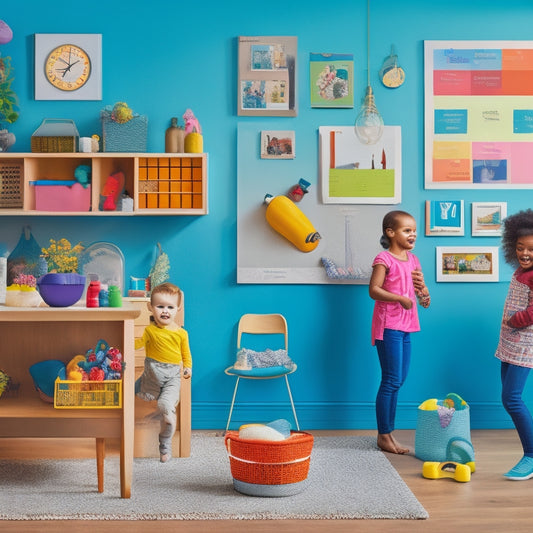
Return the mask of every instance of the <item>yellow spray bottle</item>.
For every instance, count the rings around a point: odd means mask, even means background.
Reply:
[[[267,221],[273,229],[279,233],[287,239],[302,252],[308,252],[312,251],[318,246],[320,235],[306,216],[292,200],[285,196],[278,196],[274,197],[268,193],[263,200],[267,205],[265,217]]]

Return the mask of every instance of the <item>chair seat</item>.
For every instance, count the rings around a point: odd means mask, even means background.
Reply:
[[[296,365],[292,368],[288,368],[284,366],[260,367],[250,369],[250,370],[237,369],[232,366],[227,368],[224,372],[229,375],[233,375],[245,378],[268,378],[281,377],[288,374],[293,373],[296,369]]]

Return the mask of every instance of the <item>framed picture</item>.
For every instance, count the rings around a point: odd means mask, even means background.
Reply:
[[[428,236],[464,236],[464,200],[428,200],[426,203],[426,223],[425,234]]]
[[[436,247],[436,278],[437,282],[497,282],[499,279],[498,247],[474,247],[467,246],[463,247]]]
[[[310,53],[310,95],[311,107],[316,108],[353,108],[354,104],[354,97],[353,92],[354,82],[353,78],[354,66],[353,54],[314,53]]]
[[[354,126],[319,126],[319,143],[321,188],[322,202],[326,204],[397,204],[401,202],[401,128],[397,126],[385,126],[381,139],[374,145],[363,145],[356,136]]]
[[[472,236],[501,236],[504,218],[507,216],[507,202],[472,202]]]
[[[428,41],[424,41],[425,109],[425,189],[533,189],[533,152],[530,147],[533,140],[533,95],[530,81],[533,76],[533,41]]]
[[[35,34],[34,45],[34,91],[36,100],[102,100],[102,34]]]
[[[251,37],[239,36],[239,45],[237,103],[238,115],[251,116],[297,116],[296,96],[297,94],[296,79],[297,37],[275,37],[257,36]]]
[[[262,159],[293,159],[295,156],[295,135],[294,131],[273,131],[268,130],[264,131],[261,131],[261,151],[260,155]]]

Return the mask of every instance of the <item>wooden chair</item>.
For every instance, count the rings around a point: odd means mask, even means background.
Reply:
[[[240,318],[238,326],[237,345],[237,351],[243,347],[241,343],[244,334],[257,335],[283,335],[284,341],[284,347],[288,354],[288,329],[286,319],[280,314],[245,314]],[[297,430],[300,430],[289,382],[288,375],[296,371],[296,364],[292,368],[280,367],[256,368],[252,370],[244,370],[236,369],[233,365],[225,369],[225,374],[237,377],[226,427],[226,432],[228,431],[235,402],[236,395],[239,384],[241,378],[248,379],[274,379],[284,377],[286,384],[288,393]]]

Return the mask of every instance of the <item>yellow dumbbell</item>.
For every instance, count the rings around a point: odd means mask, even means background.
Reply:
[[[448,477],[454,479],[459,482],[468,482],[471,478],[471,467],[467,464],[463,464],[455,462],[424,462],[422,473],[423,477],[429,479],[438,479]]]

